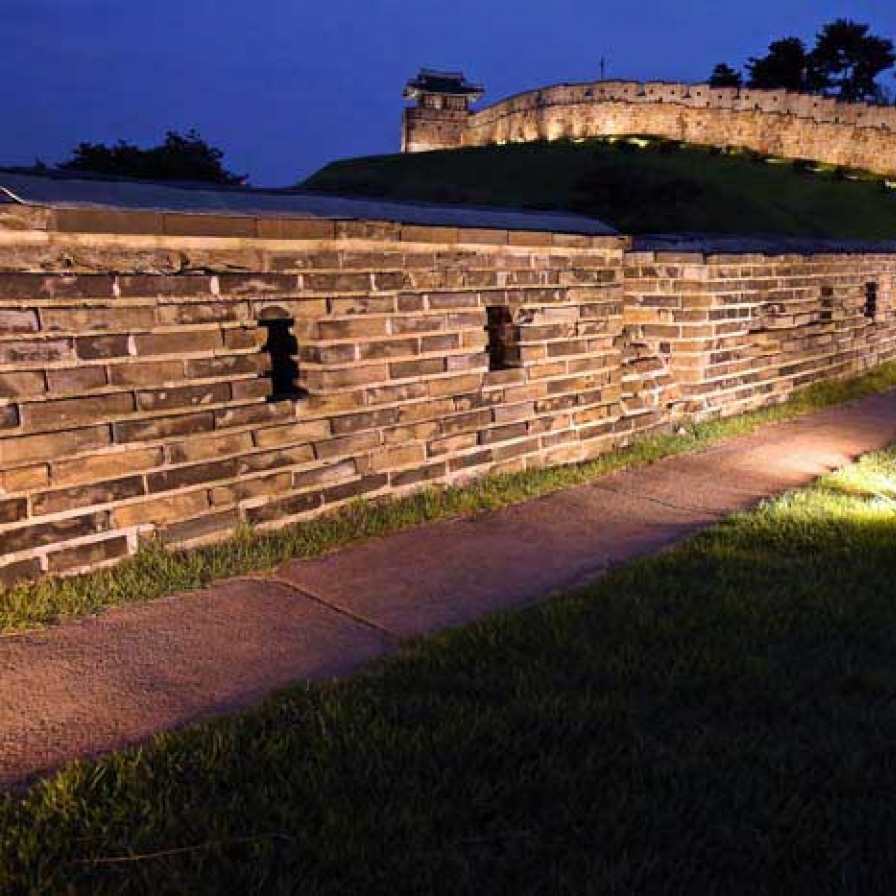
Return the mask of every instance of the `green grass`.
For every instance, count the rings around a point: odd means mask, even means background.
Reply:
[[[400,500],[359,502],[339,512],[263,534],[245,529],[236,537],[209,547],[172,551],[156,543],[145,544],[137,555],[110,569],[74,578],[47,579],[0,591],[0,634],[39,627],[64,619],[97,613],[108,607],[158,598],[176,592],[200,588],[223,578],[272,569],[288,559],[318,556],[352,542],[397,531],[423,523],[498,509],[558,490],[586,483],[612,471],[648,464],[662,458],[700,449],[720,440],[752,431],[764,424],[789,419],[811,411],[896,388],[896,363],[883,365],[854,378],[813,386],[795,393],[788,402],[736,417],[698,424],[674,433],[653,435],[587,463],[484,478],[462,487],[432,487]]]
[[[571,595],[409,645],[399,657],[344,683],[290,689],[239,716],[159,738],[144,748],[73,766],[22,795],[0,800],[0,892],[403,894],[773,894],[891,894],[896,876],[896,760],[896,449],[870,457],[809,487],[737,516],[666,553],[624,568]]]
[[[302,186],[324,192],[440,202],[571,210],[606,220],[627,234],[693,231],[738,234],[764,233],[837,238],[896,239],[896,192],[887,189],[882,178],[854,174],[805,162],[772,164],[752,152],[724,153],[705,147],[682,145],[652,138],[644,148],[633,142],[593,139],[578,143],[569,140],[351,159],[331,163],[308,179]]]

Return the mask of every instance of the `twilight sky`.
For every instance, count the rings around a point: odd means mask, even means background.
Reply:
[[[0,55],[0,164],[30,164],[37,156],[49,163],[61,160],[81,140],[111,142],[121,138],[144,145],[159,141],[165,130],[197,128],[208,141],[225,149],[228,168],[250,175],[255,185],[290,185],[335,158],[397,151],[403,82],[421,66],[461,69],[487,87],[486,103],[520,91],[552,83],[597,79],[600,57],[607,57],[607,77],[702,81],[718,60],[739,64],[778,37],[796,34],[810,41],[822,23],[843,15],[871,24],[874,31],[896,38],[896,5],[889,0],[756,0],[733,3],[723,0],[640,0],[636,4],[598,0],[205,0],[0,0],[3,51]]]

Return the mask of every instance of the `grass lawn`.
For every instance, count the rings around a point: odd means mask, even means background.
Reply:
[[[342,511],[263,534],[246,530],[237,537],[207,548],[173,551],[151,542],[135,556],[110,569],[74,578],[47,579],[0,591],[0,634],[43,626],[63,619],[92,614],[111,606],[153,599],[180,591],[198,589],[223,578],[269,570],[290,559],[316,556],[361,539],[383,535],[427,522],[493,510],[593,480],[612,471],[648,464],[661,458],[697,450],[727,437],[750,432],[762,425],[896,388],[896,363],[890,363],[850,379],[816,385],[800,391],[785,403],[733,418],[699,424],[675,434],[662,434],[643,438],[629,448],[615,451],[588,463],[528,471],[520,474],[489,476],[461,487],[432,487],[405,499],[357,503]]]
[[[642,147],[636,142],[593,139],[577,143],[568,140],[350,159],[331,163],[309,178],[302,186],[321,192],[389,198],[544,209],[566,209],[603,219],[627,234],[692,231],[737,234],[758,233],[857,239],[896,239],[896,191],[885,188],[883,178],[850,180],[833,168],[772,160],[747,152],[727,154],[705,147],[682,145],[653,138]]]
[[[148,747],[71,768],[26,793],[0,802],[0,892],[84,893],[521,894],[891,894],[896,869],[896,449],[874,455],[818,483],[731,519],[669,552],[622,569],[573,594],[410,645],[402,655],[348,682],[287,690],[251,712],[158,739]]]

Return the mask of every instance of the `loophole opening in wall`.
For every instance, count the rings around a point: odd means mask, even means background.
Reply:
[[[865,284],[864,291],[864,300],[863,313],[865,317],[872,320],[876,319],[878,311],[878,293],[879,291],[877,282],[870,282]]]
[[[510,308],[503,306],[486,306],[487,322],[487,349],[489,360],[489,371],[506,370],[510,367],[509,346],[513,323]]]
[[[271,381],[271,392],[268,401],[296,400],[308,394],[298,384],[299,371],[298,356],[298,341],[292,330],[294,323],[292,318],[283,317],[263,320],[258,324],[267,330],[267,338],[262,350],[268,354],[270,364],[267,375]]]

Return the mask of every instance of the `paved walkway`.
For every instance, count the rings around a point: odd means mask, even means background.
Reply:
[[[92,756],[141,741],[158,731],[249,705],[272,690],[299,680],[319,680],[341,675],[397,650],[403,638],[459,625],[493,611],[515,608],[597,577],[607,569],[664,547],[760,499],[800,485],[867,452],[896,442],[896,395],[895,391],[761,430],[694,454],[663,461],[504,510],[471,518],[437,523],[358,544],[322,558],[286,563],[272,574],[234,579],[201,591],[109,611],[95,618],[66,623],[44,631],[0,638],[0,787],[16,784],[76,757]]]

